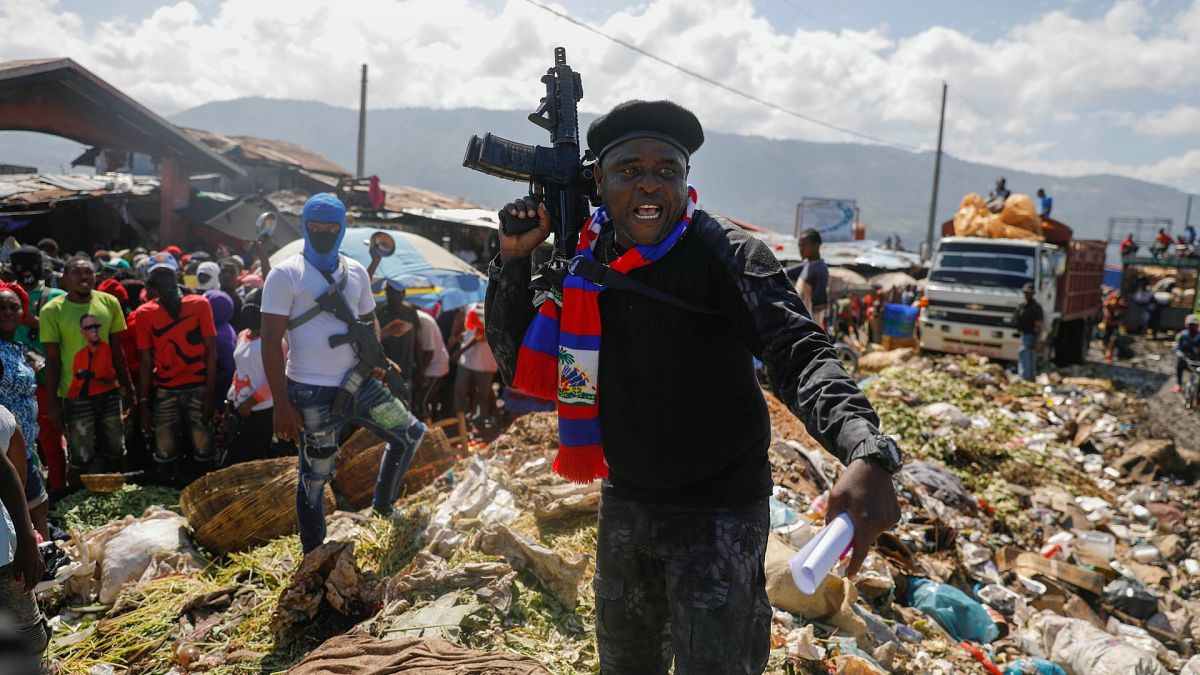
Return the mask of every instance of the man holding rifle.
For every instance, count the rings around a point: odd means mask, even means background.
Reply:
[[[593,178],[602,205],[583,226],[569,271],[538,308],[531,288],[531,253],[559,225],[537,197],[520,198],[504,206],[505,221],[518,224],[501,233],[501,254],[491,264],[486,313],[489,342],[506,380],[525,390],[558,400],[560,447],[554,470],[575,481],[603,478],[595,575],[597,639],[603,673],[666,673],[673,661],[676,673],[762,673],[768,658],[771,612],[765,591],[764,560],[769,527],[768,500],[773,485],[767,451],[771,438],[770,418],[754,372],[753,358],[762,359],[777,393],[813,436],[847,465],[831,494],[827,518],[847,512],[855,527],[849,574],[857,572],[875,538],[898,521],[899,509],[891,478],[902,461],[895,443],[878,432],[878,419],[869,402],[842,368],[824,332],[814,323],[780,265],[765,245],[725,220],[697,210],[698,192],[687,183],[691,156],[703,143],[702,125],[690,111],[667,101],[628,101],[595,121],[587,133],[587,144],[598,161]]]
[[[306,241],[302,252],[272,268],[264,284],[262,306],[262,360],[275,405],[274,426],[276,435],[286,441],[300,440],[299,484],[297,490],[297,514],[303,550],[306,554],[323,543],[325,535],[323,490],[333,476],[339,432],[349,421],[364,426],[387,441],[374,496],[373,509],[386,516],[391,513],[399,486],[426,429],[381,381],[388,367],[378,340],[378,327],[374,317],[375,304],[366,268],[338,252],[346,230],[345,206],[335,195],[324,193],[311,196],[303,208],[302,229]],[[289,346],[285,369],[282,341],[286,332]],[[398,378],[394,371],[386,374],[390,387]]]

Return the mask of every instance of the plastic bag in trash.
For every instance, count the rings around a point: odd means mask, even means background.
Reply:
[[[923,578],[913,578],[909,584],[909,605],[918,609],[931,616],[956,640],[967,640],[975,642],[988,643],[999,638],[1000,632],[994,621],[981,604],[953,586],[936,582]]]
[[[942,502],[952,506],[966,506],[972,503],[966,493],[958,476],[943,467],[924,461],[913,461],[904,465],[901,471],[902,476],[906,479],[914,482],[925,488],[929,494]]]
[[[1023,658],[1010,663],[1003,672],[1003,675],[1067,675],[1063,668],[1054,663],[1043,659]]]
[[[775,530],[791,524],[799,520],[799,515],[790,507],[784,503],[773,494],[769,499],[770,529]]]
[[[1166,675],[1168,671],[1159,663],[1155,653],[1140,648],[1119,637],[1106,632],[1081,619],[1068,618],[1044,611],[1034,621],[1041,638],[1039,646],[1049,660],[1063,665],[1065,670],[1075,675],[1127,675],[1131,673],[1142,675]]]
[[[1136,580],[1121,576],[1114,580],[1104,587],[1103,601],[1116,609],[1138,619],[1147,619],[1155,614],[1158,610],[1158,597]]]
[[[187,521],[182,517],[163,509],[151,508],[143,518],[132,521],[117,534],[107,541],[104,547],[99,601],[103,604],[111,604],[125,584],[139,580],[153,560],[155,553],[162,551],[177,551],[191,548],[187,533]]]

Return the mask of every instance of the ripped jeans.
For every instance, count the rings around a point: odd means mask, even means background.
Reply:
[[[301,439],[299,462],[299,481],[296,500],[298,525],[303,549],[306,554],[323,543],[326,532],[324,518],[324,486],[333,479],[338,435],[345,424],[353,422],[368,429],[386,441],[376,485],[373,503],[375,510],[384,514],[390,514],[402,478],[409,466],[426,429],[425,425],[408,411],[377,379],[367,378],[359,389],[351,414],[344,416],[334,416],[331,403],[340,388],[300,383],[289,379],[287,386],[288,398],[302,417],[305,429]]]

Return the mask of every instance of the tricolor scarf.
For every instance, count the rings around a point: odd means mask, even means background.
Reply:
[[[553,466],[555,472],[572,482],[588,482],[608,475],[602,444],[599,411],[598,371],[601,339],[601,321],[598,299],[604,288],[572,272],[564,280],[561,297],[550,296],[542,305],[527,331],[518,355],[514,386],[537,397],[549,400],[556,397],[560,445]],[[689,185],[685,214],[664,239],[653,245],[638,245],[624,253],[609,266],[622,274],[650,264],[664,257],[686,232],[698,201],[696,189]],[[605,207],[600,206],[582,227],[576,252],[576,256],[595,261],[594,249],[600,233],[610,219]]]

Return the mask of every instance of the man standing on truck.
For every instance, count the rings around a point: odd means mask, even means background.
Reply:
[[[1136,254],[1140,246],[1135,242],[1133,233],[1129,233],[1125,239],[1120,242],[1120,253],[1122,257],[1131,256]]]
[[[1003,208],[1005,202],[1010,195],[1010,191],[1006,188],[1006,179],[1003,177],[999,177],[994,188],[990,194],[986,203],[990,211],[994,213],[999,213]]]
[[[1024,300],[1016,309],[1014,322],[1017,329],[1021,334],[1022,344],[1019,354],[1018,367],[1018,372],[1022,379],[1029,381],[1033,381],[1036,375],[1036,352],[1040,339],[1044,314],[1040,304],[1034,300],[1034,284],[1027,283],[1023,286]]]
[[[1151,251],[1156,259],[1165,255],[1169,249],[1172,243],[1171,237],[1167,234],[1163,228],[1160,228],[1155,238]]]
[[[1046,194],[1043,188],[1039,188],[1037,192],[1039,210],[1039,214],[1042,219],[1050,219],[1053,203],[1052,197]]]

